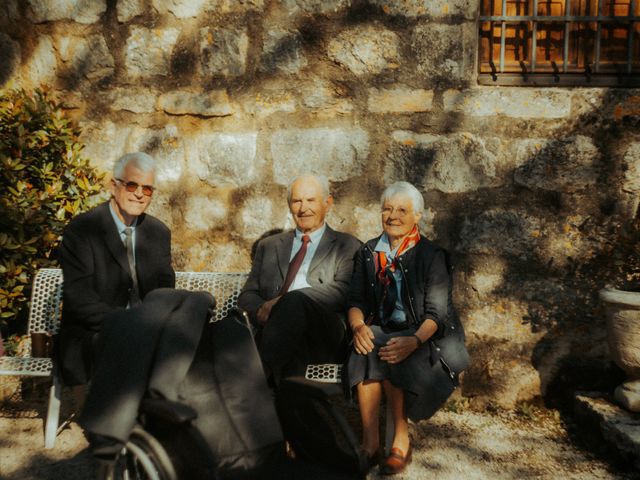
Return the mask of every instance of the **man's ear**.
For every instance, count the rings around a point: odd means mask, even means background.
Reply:
[[[326,200],[326,204],[328,209],[332,207],[334,201],[332,196],[330,195],[329,195]]]
[[[110,187],[109,189],[112,196],[115,196],[115,191],[116,187],[117,187],[115,178],[111,178],[110,181]]]

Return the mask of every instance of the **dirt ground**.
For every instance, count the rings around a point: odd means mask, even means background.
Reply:
[[[622,470],[574,444],[567,433],[557,412],[532,407],[519,413],[502,411],[473,411],[460,402],[454,402],[430,419],[411,426],[414,449],[413,462],[405,473],[394,477],[400,480],[415,480],[436,477],[440,480],[482,479],[640,479],[640,474]],[[46,406],[44,401],[46,390],[42,390],[35,400],[23,400],[14,395],[5,400],[0,407],[0,480],[75,480],[94,478],[94,466],[80,428],[72,422],[58,435],[54,449],[45,450],[43,446],[43,420]],[[67,394],[63,400],[63,416],[67,416],[73,408],[73,402]],[[373,470],[367,478],[371,480],[386,478]]]

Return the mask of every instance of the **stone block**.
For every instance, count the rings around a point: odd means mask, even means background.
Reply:
[[[514,179],[515,183],[531,189],[570,193],[578,192],[595,186],[600,172],[600,153],[597,147],[590,138],[580,135],[572,137],[560,139],[530,139],[518,141],[516,145],[516,164],[520,166],[514,171]]]
[[[174,257],[181,257],[181,268],[185,270],[196,271],[206,271],[229,272],[247,271],[251,268],[251,263],[249,255],[249,249],[244,245],[231,242],[219,241],[215,243],[207,241],[200,241],[193,245],[178,246],[179,252]]]
[[[419,179],[420,185],[424,190],[434,189],[446,193],[458,193],[472,191],[482,188],[499,186],[504,183],[504,179],[497,175],[497,168],[501,143],[498,139],[484,139],[469,133],[459,133],[448,135],[417,134],[409,131],[394,131],[393,138],[397,147],[391,152],[390,158],[395,160],[386,164],[385,177],[392,181],[408,178]]]
[[[241,209],[235,212],[233,219],[234,229],[246,240],[254,241],[268,231],[277,228],[281,227],[286,219],[284,218],[288,210],[285,208],[275,208],[273,203],[269,198],[262,195],[256,195],[247,199]],[[282,198],[282,206],[286,205],[286,199]]]
[[[474,76],[474,54],[476,46],[476,22],[468,22],[453,25],[428,22],[416,25],[411,38],[411,47],[417,61],[417,71],[427,82],[445,86],[450,85],[470,83]]]
[[[367,132],[360,128],[335,128],[316,128],[312,129],[291,129],[278,131],[273,134],[271,142],[271,154],[273,159],[274,177],[275,181],[282,185],[286,185],[294,178],[301,173],[323,174],[333,181],[342,181],[361,174],[369,153],[369,141]]]
[[[282,7],[290,14],[300,13],[317,14],[328,14],[340,12],[350,6],[353,0],[281,0]]]
[[[388,69],[395,69],[399,67],[400,55],[400,39],[394,32],[380,27],[365,26],[357,27],[342,31],[335,38],[330,41],[328,48],[328,56],[334,61],[344,66],[356,75],[378,74]]]
[[[189,18],[195,18],[203,14],[208,0],[152,0],[153,7],[161,14],[169,12],[179,19]]]
[[[207,117],[222,117],[232,115],[235,110],[228,97],[226,90],[216,90],[204,93],[197,93],[186,91],[172,91],[161,95],[158,99],[158,108],[170,114],[177,115],[197,115]]]
[[[38,41],[30,56],[28,63],[25,65],[23,78],[33,86],[37,86],[42,84],[47,85],[51,85],[55,82],[57,66],[56,57],[53,42],[51,37],[46,35],[41,35]]]
[[[200,38],[201,70],[203,75],[215,75],[236,76],[244,74],[246,67],[247,55],[249,43],[249,39],[245,29],[230,29],[206,27],[200,30]]]
[[[614,398],[616,402],[626,410],[631,412],[640,413],[640,380],[636,380],[623,383],[616,388],[614,392]]]
[[[474,20],[480,3],[476,0],[374,0],[370,0],[371,3],[382,8],[383,12],[390,15],[407,17],[411,18],[427,16],[435,20],[445,19],[452,16],[461,16],[468,20]]]
[[[116,5],[117,13],[117,17],[118,21],[122,23],[127,22],[135,17],[144,13],[145,9],[145,0],[118,0]]]
[[[172,52],[178,38],[180,32],[177,28],[151,29],[135,26],[130,29],[130,35],[127,39],[125,50],[125,62],[128,74],[134,77],[150,77],[156,75],[165,75],[169,72]]]
[[[622,187],[623,190],[630,193],[635,193],[640,192],[640,142],[631,142],[627,148],[623,158],[624,176]]]
[[[213,11],[222,14],[235,13],[240,14],[252,11],[260,11],[264,9],[264,0],[208,0],[206,7],[206,11]]]
[[[448,90],[443,94],[444,111],[458,112],[471,116],[483,117],[501,115],[514,118],[535,119],[557,119],[566,118],[571,115],[571,94],[567,90],[555,89],[537,89],[510,87],[478,87],[473,89],[460,91],[456,90]]]
[[[264,176],[264,160],[257,156],[257,133],[252,131],[247,133],[212,133],[199,135],[195,140],[195,151],[190,161],[190,166],[195,174],[202,180],[215,187],[227,186],[238,187],[245,187],[259,180]]]
[[[20,13],[18,7],[18,0],[6,0],[0,4],[0,25],[2,25],[4,21],[14,21],[20,18]]]
[[[303,51],[301,37],[299,33],[285,30],[273,29],[265,32],[263,36],[263,50],[260,62],[260,70],[269,73],[279,72],[286,74],[293,74],[298,72],[307,65],[307,61]]]
[[[640,118],[640,91],[635,90],[635,95],[631,94],[622,98],[620,102],[615,105],[613,113],[613,118],[618,121],[622,120],[626,117],[636,118]]]
[[[98,122],[81,122],[80,125],[82,132],[80,139],[85,146],[83,152],[83,156],[89,159],[94,166],[105,172],[111,172],[115,161],[121,156],[125,154],[126,143],[132,127],[118,125],[108,120]]]
[[[376,113],[412,113],[429,111],[432,109],[433,97],[433,90],[411,89],[402,86],[391,89],[380,90],[375,88],[369,89],[368,107],[369,111]]]
[[[298,90],[304,106],[311,109],[316,110],[328,115],[340,115],[353,112],[353,104],[345,97],[347,93],[343,87],[317,78],[303,82],[297,90]]]
[[[634,462],[637,468],[640,468],[640,415],[628,412],[609,402],[599,392],[578,392],[574,398],[574,404],[575,412],[581,420],[582,425],[587,425],[598,430],[604,440],[611,450]]]
[[[64,20],[70,20],[84,24],[91,24],[97,22],[106,11],[107,7],[107,0],[28,0],[29,8],[29,19],[35,23],[39,23]]]
[[[246,95],[240,99],[243,105],[243,109],[248,114],[262,118],[278,112],[288,113],[292,113],[296,111],[296,100],[293,94],[279,89],[272,90],[268,88],[260,89],[259,93]]]
[[[478,396],[491,399],[491,404],[507,409],[514,409],[518,402],[531,400],[541,394],[540,377],[527,354],[528,349],[523,349],[522,345],[516,344],[506,339],[498,339],[491,337],[471,334],[466,337],[472,361],[468,369],[464,374],[462,385],[462,395],[467,396]]]
[[[114,61],[103,35],[99,34],[86,37],[65,36],[57,38],[57,48],[61,59],[64,63],[68,74],[77,77],[85,77],[90,80],[93,80],[111,75],[114,73]]]
[[[13,40],[11,37],[4,33],[0,32],[0,57],[2,60],[0,63],[0,88],[9,80],[17,75],[19,71],[21,60],[21,49],[19,43]]]
[[[224,227],[226,223],[226,218],[228,214],[228,210],[224,202],[218,199],[191,193],[187,198],[183,215],[185,226],[190,232],[201,232],[218,227]]]
[[[127,144],[129,152],[140,151],[147,153],[153,157],[157,161],[156,177],[156,181],[160,183],[168,183],[178,181],[182,175],[185,165],[185,150],[184,139],[177,129],[174,125],[167,125],[161,129],[155,129],[138,127],[134,128],[130,135]]]
[[[123,88],[114,88],[109,93],[109,105],[112,110],[117,111],[122,110],[137,113],[150,113],[154,112],[158,94],[156,91],[143,87],[125,87]]]
[[[542,221],[521,210],[506,210],[490,209],[475,215],[468,215],[463,217],[458,236],[459,240],[455,250],[464,253],[480,255],[492,255],[516,257],[526,259],[533,255],[542,227]]]

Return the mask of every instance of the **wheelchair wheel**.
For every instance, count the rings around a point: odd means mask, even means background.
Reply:
[[[159,441],[139,426],[135,426],[131,434],[128,442],[116,461],[110,476],[105,476],[110,480],[177,480],[177,474],[169,456]]]

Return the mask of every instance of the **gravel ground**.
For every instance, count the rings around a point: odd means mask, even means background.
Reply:
[[[640,479],[640,474],[619,471],[595,456],[572,444],[556,413],[542,410],[529,411],[524,415],[511,412],[478,412],[456,406],[455,411],[440,411],[431,419],[411,426],[414,443],[414,461],[404,474],[393,477],[399,480],[415,480],[436,477],[440,480],[456,479]],[[5,401],[0,411],[0,478],[4,480],[58,479],[63,480],[90,479],[94,477],[94,466],[87,449],[87,444],[78,426],[72,423],[59,434],[54,450],[43,449],[43,426],[44,402]],[[368,476],[369,480],[386,478],[373,471]]]

